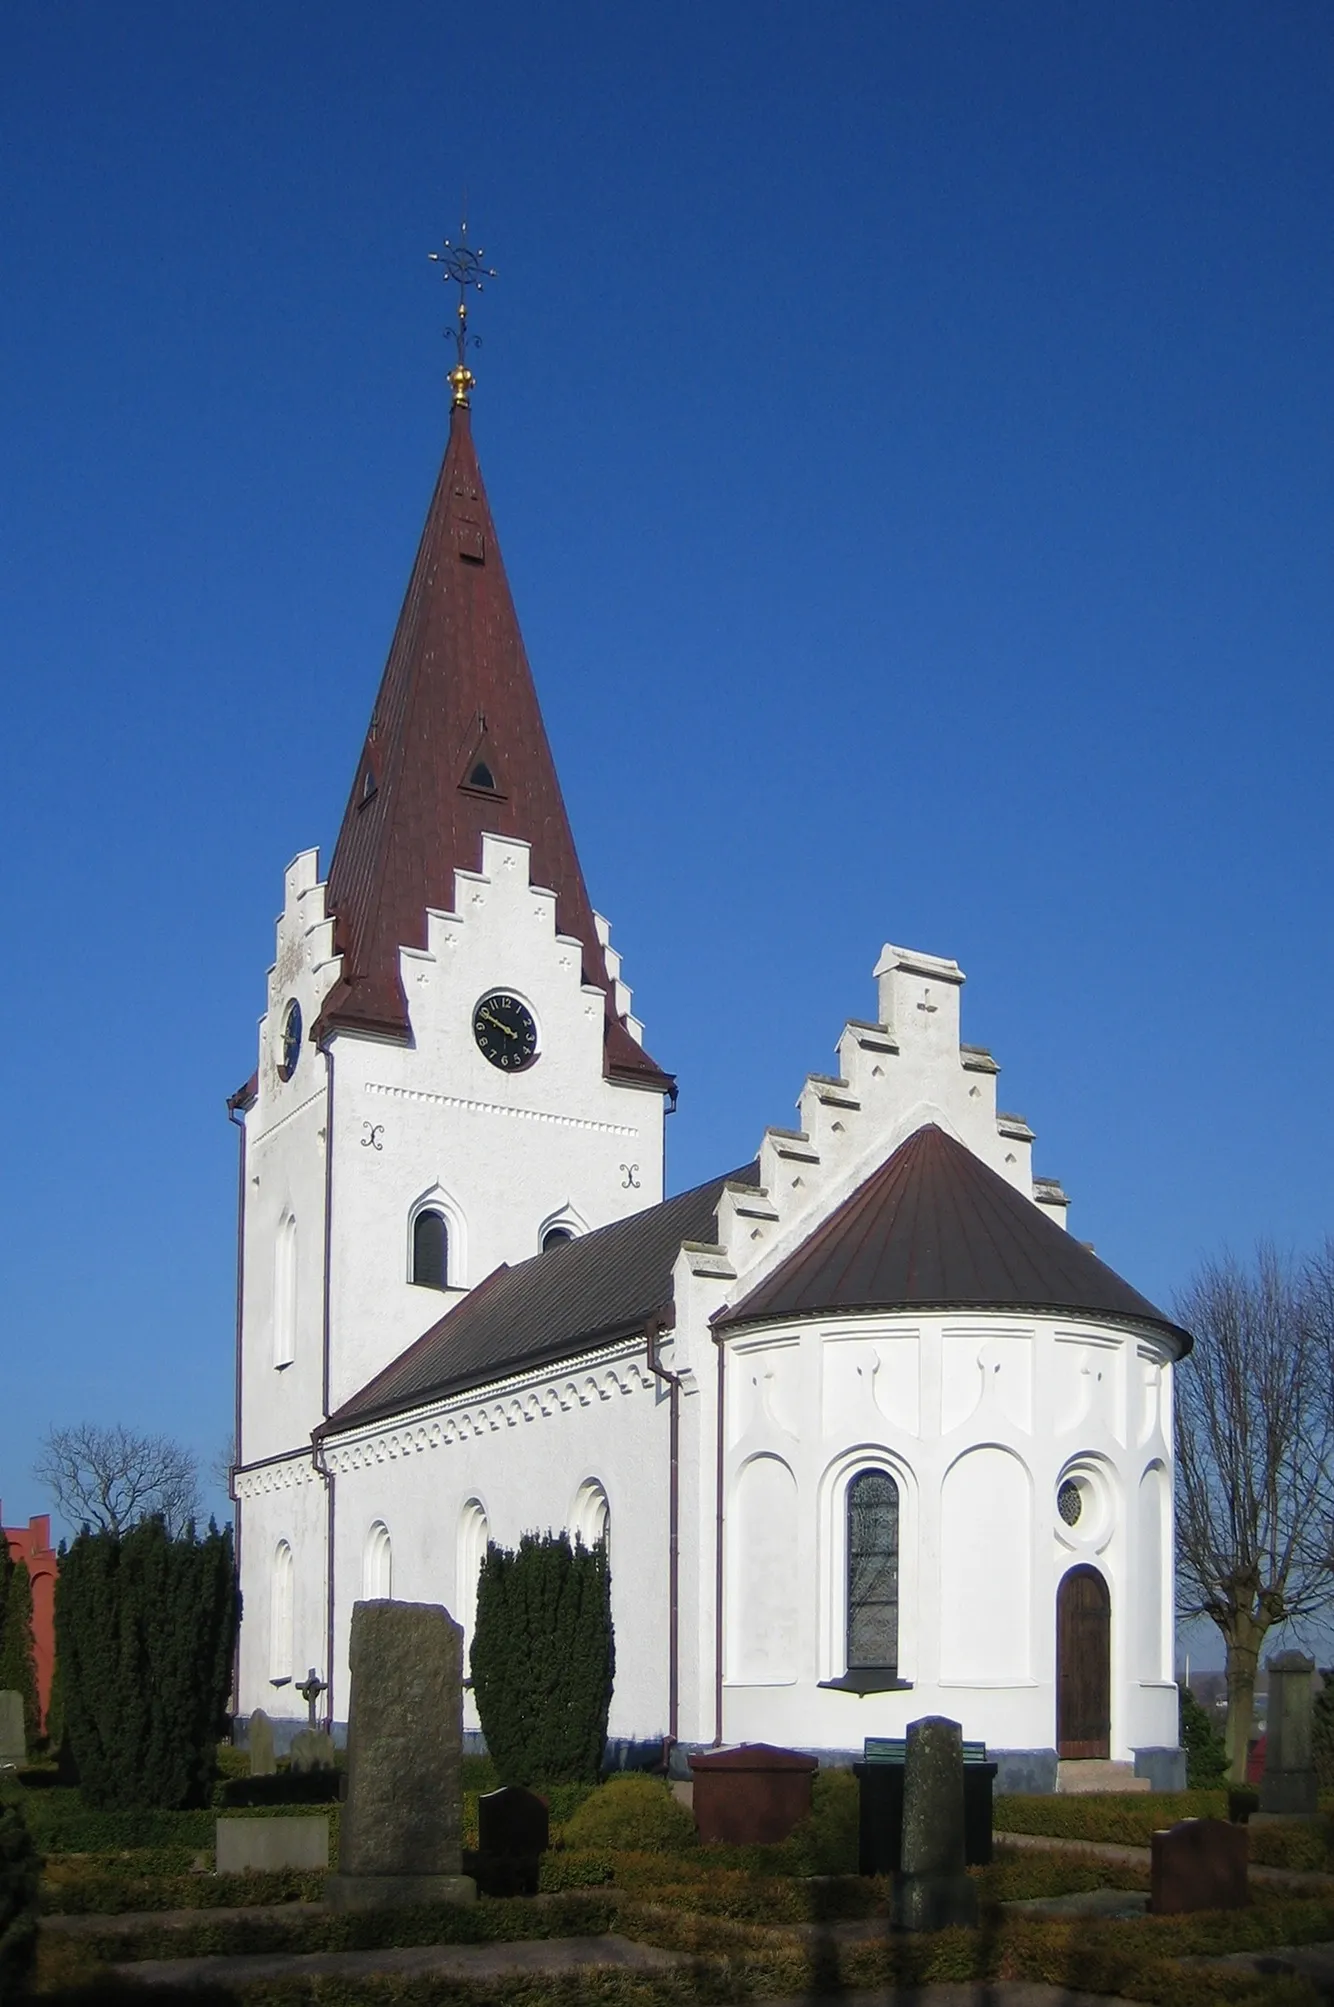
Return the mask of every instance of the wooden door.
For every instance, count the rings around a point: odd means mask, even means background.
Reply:
[[[1060,1582],[1057,1603],[1057,1748],[1060,1759],[1108,1758],[1110,1742],[1110,1599],[1106,1581],[1097,1569],[1083,1564],[1070,1569]]]

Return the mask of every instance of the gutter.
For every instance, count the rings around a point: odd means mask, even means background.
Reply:
[[[667,1320],[656,1313],[646,1323],[647,1364],[650,1372],[667,1386],[669,1401],[669,1657],[668,1665],[669,1717],[667,1745],[663,1752],[665,1768],[671,1749],[679,1741],[679,1452],[681,1377],[661,1365],[657,1348]]]

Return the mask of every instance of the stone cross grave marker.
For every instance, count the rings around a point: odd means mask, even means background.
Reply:
[[[1266,1663],[1269,1681],[1265,1766],[1260,1786],[1260,1813],[1266,1814],[1315,1816],[1318,1786],[1313,1758],[1312,1727],[1314,1660],[1297,1651],[1287,1651],[1270,1657]]]
[[[19,1766],[26,1762],[26,1736],[22,1695],[12,1690],[2,1690],[0,1694],[0,1768]]]
[[[442,1606],[377,1600],[355,1604],[351,1630],[347,1792],[340,1823],[339,1867],[326,1884],[329,1906],[339,1910],[472,1901],[476,1884],[462,1873],[462,1631]]]
[[[901,1868],[894,1884],[894,1920],[902,1929],[932,1931],[955,1925],[974,1925],[977,1920],[977,1893],[965,1870],[964,1780],[961,1724],[942,1717],[926,1717],[907,1725]]]
[[[250,1715],[247,1731],[247,1746],[249,1758],[249,1772],[252,1777],[275,1775],[277,1769],[272,1725],[264,1709],[257,1709]]]

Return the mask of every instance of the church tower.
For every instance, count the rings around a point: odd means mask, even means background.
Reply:
[[[312,1666],[328,1675],[324,1496],[311,1432],[494,1270],[662,1200],[664,1099],[674,1084],[646,1053],[606,922],[593,910],[566,814],[478,463],[461,354],[443,462],[326,878],[312,849],[289,864],[254,1075],[228,1105],[241,1130],[236,1486],[244,1584],[250,1600],[273,1593],[267,1677],[277,1687]],[[284,1491],[282,1545],[301,1550],[276,1566],[263,1503]]]

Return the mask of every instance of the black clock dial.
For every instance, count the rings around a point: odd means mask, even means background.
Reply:
[[[484,997],[476,1006],[473,1015],[474,1036],[479,1050],[492,1065],[507,1071],[518,1071],[530,1066],[537,1057],[537,1029],[532,1014],[519,999],[506,992],[495,992]]]
[[[282,1032],[281,1057],[278,1068],[280,1079],[289,1081],[296,1069],[300,1057],[302,1036],[302,1017],[299,1005],[294,998],[288,1004],[283,1023]]]

